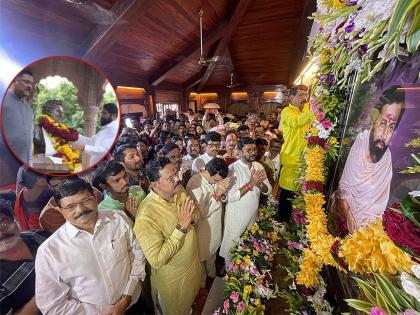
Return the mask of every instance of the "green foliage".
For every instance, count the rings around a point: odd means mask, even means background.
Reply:
[[[42,107],[45,102],[52,99],[57,99],[62,101],[63,107],[63,115],[62,122],[68,126],[76,129],[83,134],[84,122],[83,118],[84,114],[83,110],[77,102],[77,90],[75,86],[69,81],[63,81],[58,85],[54,88],[50,89],[43,85],[44,84],[39,84],[38,94],[36,96],[33,103],[36,121],[42,113]]]
[[[419,311],[419,303],[411,296],[402,289],[400,285],[392,281],[383,275],[379,274],[374,274],[374,280],[364,280],[354,277],[358,286],[362,291],[367,301],[363,301],[354,299],[347,299],[346,302],[353,308],[366,313],[370,313],[370,309],[374,307],[379,307],[386,311],[389,314],[395,314],[403,311],[407,309],[411,309]]]

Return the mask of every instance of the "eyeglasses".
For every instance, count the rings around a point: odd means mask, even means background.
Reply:
[[[92,201],[92,200],[96,197],[92,195],[92,196],[84,198],[78,202],[71,204],[65,206],[60,208],[66,211],[74,211],[77,207],[77,205],[85,205]]]
[[[176,173],[169,177],[163,180],[166,180],[171,183],[175,183],[175,182],[179,181],[179,171],[176,172]]]

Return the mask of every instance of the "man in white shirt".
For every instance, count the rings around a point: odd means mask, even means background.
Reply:
[[[228,176],[229,169],[227,164],[222,158],[214,158],[206,164],[205,169],[193,175],[189,181],[186,188],[201,213],[201,217],[196,226],[197,231],[199,255],[203,269],[202,288],[205,284],[206,276],[216,278],[216,268],[215,264],[217,251],[220,246],[222,235],[222,206],[226,199],[225,193],[230,185],[230,178]]]
[[[192,165],[195,158],[196,159],[199,155],[199,143],[196,137],[189,137],[187,143],[186,149],[187,151],[187,155],[186,155],[182,158],[182,162],[181,169],[182,173],[192,169]]]
[[[241,137],[238,142],[237,147],[240,152],[241,158],[229,166],[231,174],[234,183],[228,192],[228,199],[226,207],[223,238],[220,250],[220,256],[224,257],[227,266],[230,261],[230,256],[229,252],[232,247],[246,229],[251,227],[255,223],[260,196],[261,192],[266,195],[270,194],[272,188],[267,178],[264,168],[260,163],[256,162],[256,146],[254,140],[249,137]]]
[[[38,250],[35,264],[36,278],[35,288],[36,292],[36,304],[43,314],[109,314],[116,315],[124,314],[128,307],[137,301],[141,291],[141,282],[145,277],[145,258],[134,235],[130,222],[125,215],[115,211],[97,211],[97,202],[90,184],[79,178],[66,180],[58,186],[54,193],[54,198],[66,221]]]
[[[206,152],[195,159],[192,164],[192,171],[194,172],[198,172],[203,169],[205,168],[206,163],[217,156],[218,156],[219,151],[221,142],[221,135],[217,132],[213,131],[209,131],[211,132],[208,132],[205,138],[206,144]]]
[[[102,159],[111,148],[116,138],[118,131],[119,127],[118,114],[118,107],[112,103],[108,103],[103,105],[103,110],[101,114],[101,123],[102,129],[94,136],[89,138],[82,135],[79,135],[78,141],[71,144],[72,148],[89,154],[90,158],[90,165],[94,165],[101,159]]]

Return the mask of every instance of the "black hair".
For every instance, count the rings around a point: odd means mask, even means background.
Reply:
[[[290,96],[294,96],[296,95],[298,90],[303,90],[308,91],[308,87],[305,85],[296,85],[291,88],[290,89],[290,93],[289,91]]]
[[[45,175],[38,173],[25,166],[22,172],[21,183],[19,183],[29,189],[33,188],[35,185],[38,178],[43,177],[47,178],[46,177]]]
[[[379,111],[380,113],[385,105],[389,105],[394,103],[401,104],[401,109],[396,125],[397,127],[405,111],[405,93],[401,86],[395,85],[393,85],[387,89],[383,92],[379,99],[379,103],[376,107]]]
[[[210,141],[216,141],[221,142],[221,136],[218,132],[214,131],[211,131],[207,133],[205,139],[206,143],[208,143]]]
[[[10,201],[4,199],[0,199],[0,213],[1,213],[12,219],[14,219],[14,215],[12,205]]]
[[[103,105],[103,109],[105,110],[112,115],[118,115],[118,107],[113,103],[107,103]]]
[[[47,114],[57,107],[57,106],[61,106],[62,108],[63,104],[62,101],[57,99],[53,99],[51,100],[47,100],[42,106],[42,112],[43,114]]]
[[[66,197],[72,196],[76,194],[84,191],[88,191],[89,192],[93,195],[93,189],[91,185],[87,182],[84,180],[77,177],[72,177],[74,178],[67,179],[58,185],[56,189],[54,191],[54,196],[53,194],[54,199],[58,206],[59,204],[60,206],[60,200]]]
[[[238,133],[242,131],[248,131],[250,128],[246,125],[242,125],[238,127],[237,130]]]
[[[162,148],[162,151],[165,156],[169,154],[172,150],[177,149],[179,150],[178,144],[177,146],[175,143],[167,143],[169,144],[165,144]]]
[[[128,144],[132,144],[136,145],[137,143],[137,142],[136,138],[129,136],[121,136],[118,140],[116,144],[116,147],[120,147],[120,146]]]
[[[18,74],[15,79],[15,80],[21,77],[26,74],[32,76],[33,78],[33,72],[29,69],[25,69],[20,72]]]
[[[240,151],[241,150],[245,147],[245,145],[251,144],[255,144],[255,141],[250,137],[242,137],[238,139],[237,147]]]
[[[97,169],[93,178],[92,182],[93,186],[101,190],[100,184],[104,185],[107,184],[107,178],[110,176],[114,176],[116,175],[124,170],[124,166],[120,163],[115,160],[111,160],[104,163],[100,166]]]
[[[159,171],[161,170],[167,165],[171,163],[168,157],[160,157],[147,163],[145,170],[146,175],[150,182],[156,182],[160,177]]]
[[[282,144],[284,142],[282,138],[277,137],[273,137],[270,141],[270,145],[274,144],[272,143],[277,143]]]
[[[257,138],[255,141],[256,146],[261,145],[266,145],[264,146],[268,145],[268,141],[266,139],[262,138]]]
[[[177,141],[181,141],[182,140],[179,136],[175,135],[176,136],[172,136],[171,141],[171,143],[176,143]]]
[[[209,174],[211,176],[219,175],[223,178],[227,178],[229,170],[228,165],[224,159],[218,158],[216,157],[211,160],[205,165],[205,169]]]
[[[120,162],[124,161],[125,155],[124,151],[128,148],[132,148],[137,150],[137,144],[134,142],[129,142],[115,148],[115,149],[113,153],[113,157],[116,161]]]

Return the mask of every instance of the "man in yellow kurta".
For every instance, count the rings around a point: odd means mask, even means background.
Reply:
[[[281,112],[281,124],[283,133],[284,143],[281,150],[280,157],[282,165],[279,180],[279,185],[281,189],[279,198],[278,215],[279,222],[289,222],[292,211],[292,205],[289,199],[294,197],[294,193],[297,189],[295,181],[299,176],[297,172],[299,157],[306,147],[307,143],[305,137],[305,130],[310,123],[313,115],[307,102],[308,88],[304,85],[300,85],[290,88],[291,104]]]
[[[179,172],[175,164],[171,163],[168,158],[163,157],[152,161],[146,166],[146,173],[150,181],[150,192],[140,205],[134,228],[134,231],[147,260],[152,267],[151,274],[152,296],[157,314],[166,315],[188,315],[192,305],[200,288],[201,272],[196,233],[193,224],[198,221],[200,213],[184,189],[179,183]]]

